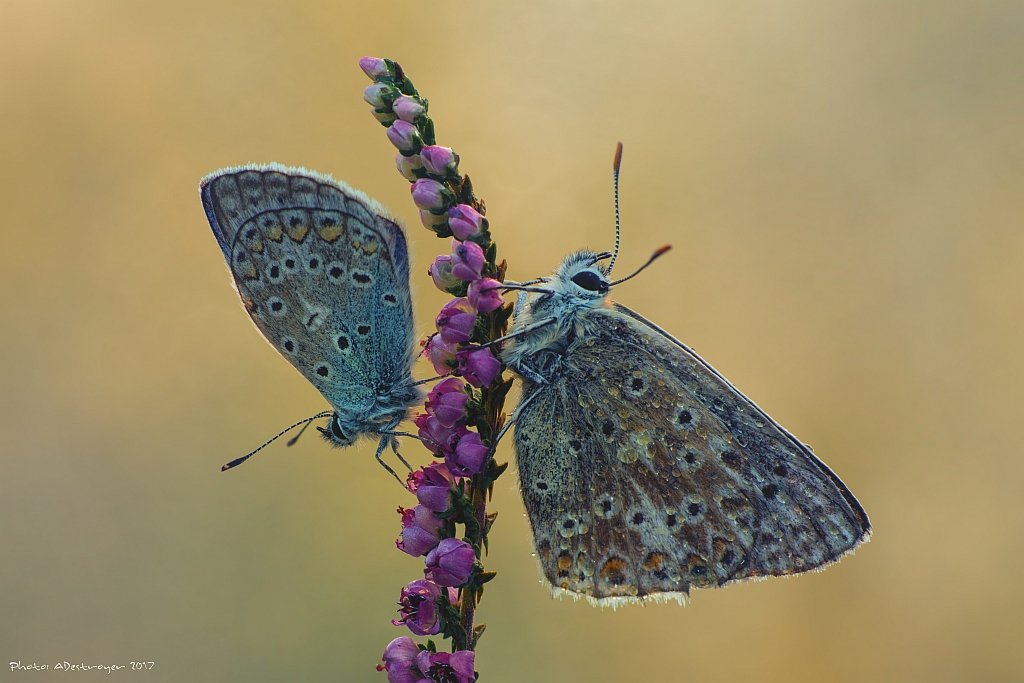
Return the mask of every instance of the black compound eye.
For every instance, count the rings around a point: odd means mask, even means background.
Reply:
[[[608,283],[603,280],[595,271],[585,270],[578,273],[572,277],[572,281],[583,289],[602,293],[608,291]]]
[[[332,418],[330,425],[331,433],[341,441],[348,441],[348,437],[342,430],[337,420]]]

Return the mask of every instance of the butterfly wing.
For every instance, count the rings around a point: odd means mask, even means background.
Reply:
[[[520,481],[543,573],[554,586],[601,602],[650,596],[684,599],[691,587],[721,586],[740,579],[804,572],[834,562],[870,535],[867,515],[844,484],[806,448],[684,345],[628,309],[619,306],[591,310],[580,316],[580,333],[562,360],[561,372],[547,385],[524,382],[523,408],[517,419],[515,439]]]
[[[274,164],[224,169],[204,178],[199,189],[207,217],[225,257],[245,309],[265,338],[323,394],[339,413],[358,414],[371,408],[378,395],[395,386],[409,386],[414,341],[406,240],[402,230],[373,199],[347,185],[312,172]]]

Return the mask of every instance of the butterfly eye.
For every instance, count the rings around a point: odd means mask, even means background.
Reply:
[[[584,289],[597,292],[603,293],[608,291],[608,285],[595,271],[585,270],[578,273],[571,278],[574,283]]]
[[[330,429],[332,434],[338,439],[342,442],[348,442],[349,438],[342,430],[337,420],[333,419],[330,424]]]

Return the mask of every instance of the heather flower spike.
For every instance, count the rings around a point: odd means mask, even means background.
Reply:
[[[414,509],[402,509],[402,534],[396,545],[408,555],[423,556],[425,577],[402,588],[398,624],[404,624],[413,634],[438,636],[451,640],[451,652],[439,652],[432,641],[419,646],[409,637],[396,638],[385,649],[380,670],[386,671],[389,683],[471,683],[475,677],[475,648],[484,627],[475,624],[476,607],[482,594],[482,585],[494,577],[481,566],[478,551],[487,546],[487,535],[496,514],[487,512],[487,493],[508,465],[493,462],[491,438],[501,427],[504,397],[511,383],[501,380],[502,364],[487,345],[507,332],[509,312],[500,295],[506,264],[497,260],[497,246],[492,242],[483,202],[475,197],[469,178],[461,174],[459,156],[449,147],[438,144],[427,104],[396,61],[364,56],[358,65],[373,82],[363,93],[377,120],[387,126],[387,138],[399,152],[394,165],[408,183],[423,226],[441,238],[453,238],[450,251],[436,256],[428,270],[436,288],[454,296],[436,316],[437,333],[427,338],[422,351],[438,374],[447,377],[430,389],[422,412],[414,420],[421,443],[445,462],[435,462],[408,475],[407,487],[419,501]]]

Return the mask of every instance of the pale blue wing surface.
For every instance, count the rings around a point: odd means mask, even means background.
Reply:
[[[405,233],[377,202],[346,184],[307,170],[272,164],[224,169],[204,178],[200,189],[204,208],[247,312],[267,340],[320,391],[340,414],[363,415],[392,391],[410,387],[414,340]]]

